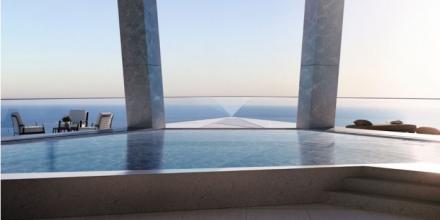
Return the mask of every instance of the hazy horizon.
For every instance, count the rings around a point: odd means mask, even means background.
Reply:
[[[122,96],[118,96],[110,97],[112,96],[102,97],[97,97],[89,96],[87,97],[25,97],[19,98],[15,97],[11,98],[1,98],[1,100],[45,100],[66,99],[122,99],[126,97]],[[298,98],[298,96],[269,96],[265,95],[247,96],[242,96],[238,95],[232,96],[226,96],[222,95],[218,96],[206,96],[202,95],[188,96],[166,96],[165,94],[164,98]],[[427,97],[429,98],[421,97],[376,97],[344,96],[337,96],[338,99],[382,99],[387,100],[385,99],[406,100],[439,100],[440,102],[440,97]]]
[[[304,5],[304,0],[188,0],[184,1],[168,0],[158,0],[158,6],[164,91],[166,96],[298,96]],[[117,6],[116,0],[72,1],[46,0],[2,0],[1,73],[1,99],[29,98],[123,97],[122,67]],[[345,9],[338,96],[347,97],[440,98],[440,70],[437,65],[440,48],[440,27],[437,23],[440,19],[440,2],[435,0],[346,0]]]

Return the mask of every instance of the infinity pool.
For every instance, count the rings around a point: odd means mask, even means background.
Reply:
[[[414,141],[386,138],[361,136],[312,131],[292,130],[165,130],[163,131],[141,131],[107,135],[46,140],[28,143],[4,144],[1,148],[1,173],[56,172],[89,171],[140,170],[210,168],[258,167],[279,166],[357,164],[419,162],[440,163],[440,142]]]

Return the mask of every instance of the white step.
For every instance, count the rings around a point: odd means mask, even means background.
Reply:
[[[425,201],[440,202],[440,186],[425,184],[409,182],[386,180],[381,179],[365,178],[346,178],[343,182],[343,189],[349,191],[362,192],[362,193],[394,196],[397,197],[413,199]]]
[[[369,177],[377,179],[382,179],[398,181],[418,183],[432,185],[440,187],[440,173],[435,173],[416,171],[389,169],[370,167],[363,167],[363,176]]]
[[[426,219],[440,220],[440,203],[436,202],[429,202],[409,199],[405,199],[396,197],[371,194],[367,194],[355,192],[345,191],[331,191],[327,193],[328,198],[327,202],[334,205],[338,205],[366,210],[390,213],[391,214],[415,217]]]

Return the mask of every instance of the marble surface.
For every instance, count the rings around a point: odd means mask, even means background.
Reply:
[[[164,108],[164,101],[161,66],[160,47],[158,21],[156,0],[119,0],[118,4],[123,66],[124,83],[127,119],[127,128],[132,129],[153,128],[160,129],[165,127]]]
[[[404,199],[389,197],[385,197],[381,195],[362,194],[347,192],[329,192],[329,203],[349,207],[357,208],[382,212],[386,212],[392,214],[403,215],[407,216],[420,217],[421,219],[432,220],[437,220],[440,215],[440,207],[439,203],[429,202],[431,203],[421,202],[416,200]]]
[[[297,128],[312,129],[324,129],[334,127],[335,123],[336,106],[339,66],[325,66],[313,65],[311,66],[302,66],[301,69],[300,88],[298,102]]]
[[[436,220],[440,217],[440,175],[436,173],[392,169],[386,168],[365,167],[361,176],[344,178],[342,186],[336,190],[330,190],[327,192],[328,198],[327,202],[331,204],[357,208],[367,210],[378,211],[401,215],[417,217]]]
[[[395,132],[387,131],[374,130],[360,129],[356,129],[341,127],[336,127],[331,129],[327,130],[328,131],[344,134],[348,134],[361,135],[377,137],[384,137],[401,139],[410,140],[416,140],[425,141],[440,142],[440,135],[430,135],[426,134],[410,133]]]
[[[335,123],[336,100],[337,96],[339,66],[343,18],[344,0],[306,0],[305,8],[303,38],[301,67],[299,97],[298,101],[297,128],[314,129],[322,129],[334,127]]]
[[[301,66],[339,66],[341,41],[344,7],[344,0],[306,0],[305,7],[302,52]]]
[[[220,172],[171,173],[143,174],[133,174],[96,177],[92,176],[30,179],[2,179],[2,219],[16,218],[20,219],[115,214],[187,210],[208,209],[231,208],[310,203],[321,202],[324,198],[322,192],[326,189],[335,189],[343,178],[361,173],[362,167],[323,167],[316,168],[277,169],[267,170],[248,170]]]
[[[328,193],[335,192],[343,187],[344,180],[355,177],[364,177],[386,180],[428,184],[439,184],[440,176],[436,173],[432,173],[363,166],[331,166],[327,167],[309,167],[277,169],[251,169],[222,171],[174,172],[167,173],[153,172],[149,173],[137,172],[114,175],[85,175],[36,178],[2,178],[2,218],[8,219],[15,218],[39,218],[100,215],[178,211],[208,209],[240,208],[262,206],[273,206],[327,202],[339,202],[343,205],[356,205],[358,201],[352,195],[346,199],[338,197],[328,200]],[[408,212],[396,212],[401,205],[407,205],[404,200],[393,200],[392,206],[388,205],[396,213],[411,214]],[[422,210],[426,210],[426,206],[411,207],[412,213]],[[374,197],[376,203],[385,203],[390,200]],[[252,217],[266,216],[264,212]],[[370,200],[363,201],[368,203]]]
[[[440,204],[440,185],[428,184],[423,184],[415,182],[406,182],[391,180],[362,177],[345,178],[344,180],[343,189],[349,191],[353,192],[354,191],[367,194],[372,194],[388,196],[397,197],[403,197],[409,199],[417,200],[421,200],[429,202],[436,202]]]

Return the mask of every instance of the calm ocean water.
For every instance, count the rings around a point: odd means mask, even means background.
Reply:
[[[223,98],[165,98],[166,122],[176,122],[234,116],[240,117],[291,122],[296,122],[297,98],[266,98],[227,97]],[[99,112],[113,112],[115,115],[113,123],[113,128],[124,128],[126,124],[125,106],[124,99],[52,99],[48,100],[1,100],[1,136],[12,136],[12,128],[10,116],[11,112],[19,111],[26,124],[44,124],[47,132],[51,132],[53,127],[57,126],[59,120],[72,109],[84,109],[89,111],[89,121],[94,122]],[[375,123],[384,123],[394,120],[399,120],[420,126],[427,126],[440,128],[440,100],[402,99],[354,99],[338,98],[336,126],[344,126],[357,119],[367,119]]]

